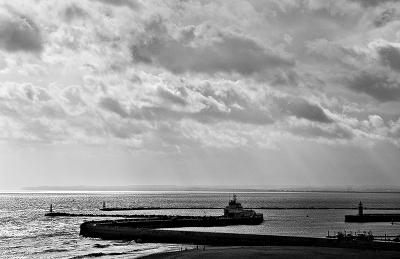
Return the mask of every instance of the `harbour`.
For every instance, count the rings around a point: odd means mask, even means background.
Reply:
[[[0,254],[6,251],[11,258],[20,258],[25,256],[51,258],[70,258],[101,253],[105,256],[115,254],[116,258],[125,256],[135,257],[168,251],[179,251],[183,248],[193,249],[197,245],[174,243],[158,243],[146,242],[137,238],[130,240],[121,240],[80,237],[80,225],[85,222],[95,221],[135,219],[128,216],[132,214],[139,219],[145,219],[155,216],[174,216],[178,215],[194,217],[213,216],[220,216],[228,201],[229,194],[217,192],[200,193],[170,192],[123,192],[76,193],[10,193],[0,194],[0,203],[2,210],[0,217],[2,229],[0,243]],[[355,214],[358,201],[362,200],[368,207],[395,208],[400,206],[396,194],[387,193],[377,194],[347,193],[294,193],[280,192],[258,193],[238,193],[239,198],[244,208],[275,207],[339,207],[352,209],[291,209],[255,209],[255,211],[264,214],[264,221],[258,225],[237,225],[206,227],[184,227],[163,229],[168,231],[221,233],[230,234],[247,234],[276,236],[325,238],[329,229],[331,235],[338,232],[357,233],[370,230],[376,237],[380,236],[392,239],[400,233],[400,224],[388,222],[347,223],[343,220],[345,215]],[[170,210],[146,210],[110,212],[100,210],[103,201],[119,207],[138,206],[165,207],[167,203]],[[53,213],[61,212],[79,216],[44,216],[49,210],[49,204],[53,204]],[[173,209],[179,207],[186,207],[191,208],[208,206],[221,208],[219,210],[213,209]],[[385,213],[398,211],[392,210],[381,210]],[[146,229],[150,231],[155,231],[161,229]],[[37,247],[32,250],[32,243]],[[50,251],[48,247],[56,247]],[[114,213],[117,217],[112,217]]]
[[[130,219],[98,221],[91,221],[85,222],[80,225],[80,235],[85,237],[98,238],[109,240],[134,240],[138,242],[167,243],[165,242],[174,243],[218,246],[313,246],[337,248],[349,248],[379,250],[387,250],[400,251],[400,243],[394,242],[382,242],[374,240],[373,233],[353,235],[340,232],[336,235],[332,236],[329,235],[325,238],[264,235],[225,233],[199,232],[192,231],[166,230],[166,228],[199,227],[205,228],[210,227],[236,225],[256,225],[261,224],[264,220],[263,214],[258,213],[253,210],[244,209],[237,199],[235,194],[233,198],[225,208],[223,216],[197,217],[173,216],[151,217],[146,219],[134,220]],[[363,214],[363,208],[360,201],[359,209],[359,213]],[[392,239],[386,239],[385,235],[385,241],[392,241]]]

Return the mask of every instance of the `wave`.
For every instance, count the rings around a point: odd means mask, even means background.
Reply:
[[[101,244],[99,244],[97,243],[92,246],[95,248],[105,248],[110,246],[110,244],[103,244],[105,245]]]
[[[35,235],[37,236],[27,236],[27,238],[35,237],[38,238],[46,238],[53,237],[66,236],[70,236],[74,235],[74,233],[63,231],[61,231],[59,232],[46,233]]]
[[[62,252],[66,252],[70,250],[66,249],[60,249],[50,248],[52,249],[47,249],[40,252],[37,252],[37,254],[42,253],[51,253]]]
[[[132,245],[133,241],[115,241],[115,243],[111,245],[116,246],[127,246]]]
[[[69,258],[72,259],[76,259],[92,257],[96,257],[109,256],[126,255],[131,254],[130,252],[115,252],[107,253],[99,252],[97,253],[91,253],[83,255],[76,256]]]

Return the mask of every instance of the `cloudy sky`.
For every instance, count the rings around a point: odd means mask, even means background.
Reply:
[[[221,185],[400,185],[400,5],[397,1],[359,0],[343,0],[325,1],[316,0],[288,1],[279,0],[219,1],[80,0],[60,1],[51,0],[4,1],[0,5],[0,189],[14,189],[26,186],[51,185],[134,185],[138,184]]]

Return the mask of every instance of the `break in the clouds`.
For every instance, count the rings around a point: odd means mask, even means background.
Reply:
[[[0,8],[0,137],[3,143],[62,145],[80,144],[88,146],[111,147],[124,152],[141,152],[174,154],[188,150],[216,149],[225,152],[238,149],[265,150],[280,150],[289,140],[304,145],[319,145],[333,147],[359,147],[365,150],[380,144],[399,148],[400,94],[400,5],[395,1],[342,0],[338,1],[257,1],[142,1],[120,0],[21,1],[2,1]]]

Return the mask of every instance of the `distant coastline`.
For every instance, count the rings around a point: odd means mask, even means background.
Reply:
[[[164,185],[140,185],[118,186],[90,186],[82,185],[80,186],[42,186],[24,187],[19,190],[24,191],[54,191],[77,192],[81,191],[96,192],[133,192],[137,191],[162,192],[197,192],[236,193],[252,192],[256,193],[275,192],[315,192],[338,193],[400,193],[400,187],[395,186],[389,187],[331,187],[282,187],[260,186],[255,187],[251,186],[186,186]]]

